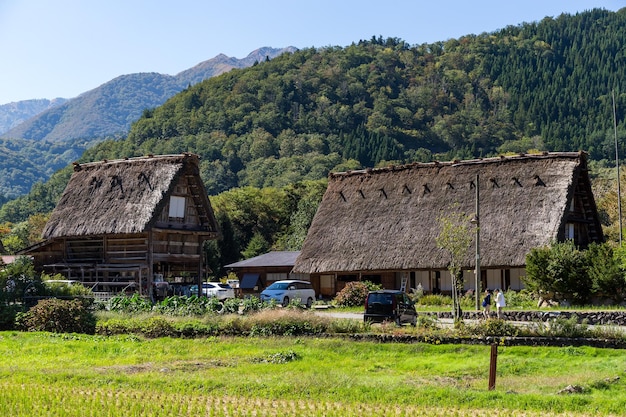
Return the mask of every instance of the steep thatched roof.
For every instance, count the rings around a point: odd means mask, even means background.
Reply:
[[[197,155],[189,154],[176,155],[152,156],[74,165],[74,172],[59,202],[53,212],[43,232],[43,239],[71,236],[136,233],[146,231],[167,202],[165,198],[172,190],[181,175],[196,177],[200,184]],[[202,186],[200,210],[204,210],[210,222],[215,222],[210,204]],[[206,224],[208,230],[215,230],[216,224]]]
[[[479,173],[481,266],[488,267],[523,266],[529,249],[549,243],[563,233],[564,217],[575,188],[591,195],[591,187],[580,187],[580,182],[589,185],[585,154],[579,153],[545,153],[545,154],[440,163],[419,164],[334,174],[330,174],[328,187],[314,219],[294,268],[295,272],[311,273],[353,271],[445,269],[449,262],[448,254],[436,246],[436,238],[441,233],[437,218],[454,209],[471,216],[475,211],[476,194],[474,184]],[[589,223],[600,229],[593,196],[589,195],[593,213]],[[475,265],[473,245],[468,250],[465,266],[469,269]]]
[[[300,252],[298,251],[273,251],[258,256],[237,262],[225,265],[225,268],[234,268],[257,267],[286,267],[293,266]]]

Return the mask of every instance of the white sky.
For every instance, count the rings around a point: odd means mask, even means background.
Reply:
[[[626,0],[598,1],[566,0],[427,0],[319,0],[313,1],[283,0],[175,0],[0,0],[0,104],[36,98],[71,98],[96,87],[120,75],[141,72],[156,72],[173,75],[221,53],[241,59],[256,49],[265,46],[278,48],[287,46],[304,47],[343,46],[374,36],[397,37],[412,45],[446,40],[473,33],[490,32],[507,26],[540,20],[547,16],[556,17],[562,13],[573,14],[594,8],[603,8],[614,11],[626,6]]]

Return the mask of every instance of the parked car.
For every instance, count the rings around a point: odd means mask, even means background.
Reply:
[[[219,282],[203,282],[202,295],[209,297],[216,297],[219,301],[230,298],[235,298],[235,294],[234,290],[230,285]],[[190,288],[190,293],[193,295],[198,295],[198,286],[193,284]]]
[[[408,323],[415,327],[417,320],[417,314],[414,304],[404,291],[396,290],[379,290],[368,293],[365,304],[364,322],[377,322],[392,321],[399,325]]]
[[[299,300],[300,304],[304,304],[307,308],[311,307],[316,297],[316,295],[311,283],[307,281],[293,280],[281,280],[273,283],[260,293],[261,300],[267,302],[273,299],[274,300],[283,306],[287,306],[292,300]]]

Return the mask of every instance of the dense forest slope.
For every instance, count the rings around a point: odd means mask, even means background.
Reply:
[[[397,38],[374,38],[344,47],[312,48],[285,54],[245,69],[234,70],[189,87],[153,110],[146,110],[123,141],[108,140],[86,151],[83,161],[148,154],[195,152],[202,156],[201,173],[211,196],[240,186],[281,187],[300,181],[324,178],[331,171],[393,163],[488,156],[505,152],[524,152],[530,149],[557,151],[586,149],[594,160],[614,158],[611,92],[616,92],[619,136],[624,140],[624,110],[626,106],[626,70],[626,8],[616,12],[597,10],[508,27],[496,32],[467,36],[442,42],[412,46]],[[0,210],[0,219],[23,218],[29,213],[10,203]]]
[[[33,184],[42,181],[42,176],[48,178],[55,172],[81,157],[84,152],[92,143],[84,141],[74,141],[59,143],[54,143],[43,141],[32,141],[16,139],[10,140],[0,139],[0,152],[2,159],[0,166],[0,188],[8,199],[29,193]]]
[[[89,154],[96,158],[150,153],[197,152],[204,158],[203,174],[212,195],[236,186],[282,186],[297,180],[320,178],[340,164],[371,166],[382,163],[422,161],[487,156],[509,151],[522,152],[532,148],[552,151],[587,150],[593,159],[610,159],[614,156],[611,92],[616,92],[620,135],[623,131],[626,93],[619,88],[626,85],[626,71],[620,70],[626,62],[626,9],[616,12],[597,10],[505,28],[498,32],[469,36],[440,43],[411,46],[398,39],[375,38],[345,47],[301,50],[246,69],[231,72],[190,87],[135,122],[127,139],[116,144],[108,143]]]

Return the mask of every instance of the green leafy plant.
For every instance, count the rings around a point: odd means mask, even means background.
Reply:
[[[230,298],[232,299],[227,299],[223,301],[223,308],[222,312],[225,314],[234,314],[239,313],[239,311],[241,304],[241,300],[237,298]]]
[[[113,297],[110,301],[110,310],[113,311],[131,313],[143,312],[147,312],[152,310],[152,304],[146,299],[135,293],[129,297],[127,296],[121,296]]]
[[[271,308],[270,303],[265,303],[257,297],[252,296],[243,298],[241,303],[242,307],[242,313],[245,314],[258,311],[265,307]],[[272,298],[274,308],[276,305],[276,301]]]
[[[592,335],[586,320],[579,323],[578,315],[573,314],[569,318],[560,316],[548,321],[542,327],[541,325],[537,327],[537,333],[542,336],[558,337],[575,338],[588,337]]]

